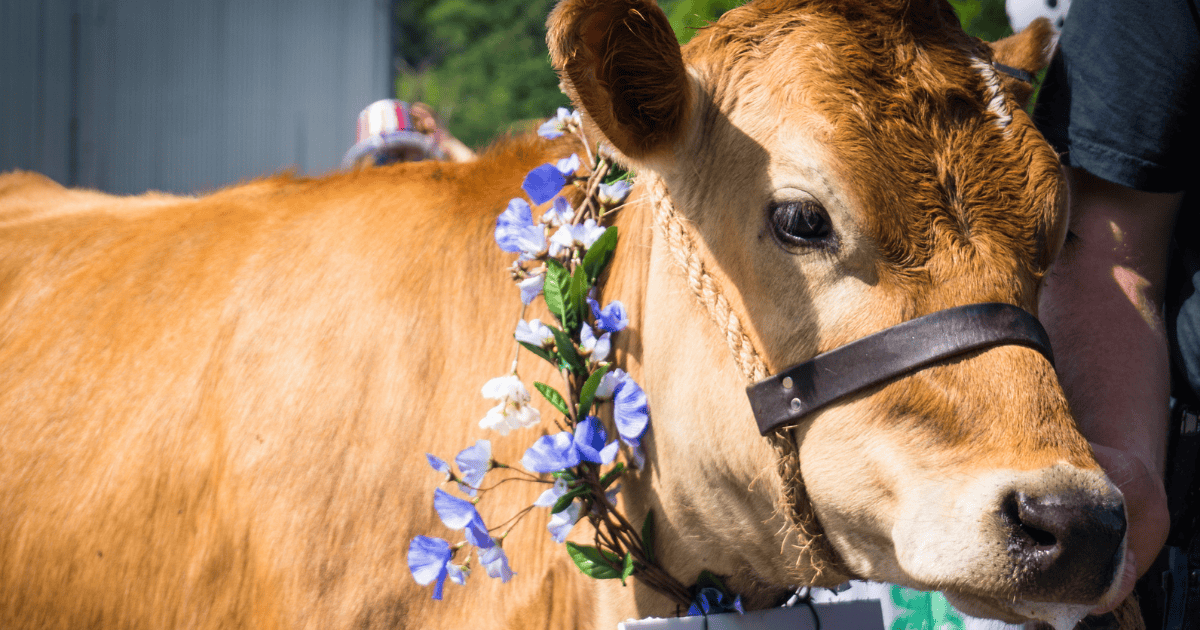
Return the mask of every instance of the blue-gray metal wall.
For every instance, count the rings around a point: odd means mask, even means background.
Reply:
[[[0,0],[0,171],[19,168],[39,171],[66,185],[90,187],[116,193],[135,193],[150,189],[182,193],[200,192],[295,166],[301,173],[318,174],[337,167],[343,153],[353,144],[355,115],[364,105],[391,94],[391,0]]]

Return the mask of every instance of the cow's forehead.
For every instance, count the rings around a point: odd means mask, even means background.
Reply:
[[[951,241],[958,256],[964,252],[989,254],[1006,262],[1030,262],[1030,268],[1003,270],[1029,276],[1042,273],[1034,262],[1043,259],[1045,229],[1062,200],[1058,159],[1014,101],[1004,97],[990,65],[991,52],[985,44],[963,33],[952,16],[925,15],[923,20],[893,16],[884,2],[759,2],[732,11],[689,46],[688,62],[701,69],[714,105],[725,110],[745,106],[748,93],[769,94],[770,106],[785,123],[803,119],[821,134],[830,164],[860,207],[868,208],[864,223],[890,267],[899,271],[926,270],[934,251]]]

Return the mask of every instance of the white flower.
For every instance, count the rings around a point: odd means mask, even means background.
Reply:
[[[555,196],[552,207],[544,213],[541,218],[541,222],[552,227],[556,227],[570,223],[574,216],[574,210],[567,199],[561,196]]]
[[[499,400],[499,404],[489,410],[479,424],[481,428],[495,430],[503,436],[513,429],[532,427],[540,422],[540,412],[529,405],[531,396],[516,374],[492,379],[483,386],[481,392],[484,397]]]
[[[594,395],[597,400],[607,400],[611,398],[617,385],[626,377],[626,372],[618,367],[605,373]]]
[[[564,250],[568,250],[577,244],[581,245],[585,250],[589,247],[604,233],[606,228],[597,225],[595,219],[587,219],[584,223],[577,225],[562,225],[550,239],[549,252],[550,256],[559,256]]]
[[[592,362],[599,363],[603,361],[607,357],[610,350],[610,333],[605,333],[599,337],[596,337],[592,329],[588,324],[584,323],[581,327],[581,347]]]
[[[542,293],[545,277],[544,273],[538,273],[518,282],[521,298],[523,304],[530,304],[538,295]]]
[[[538,319],[535,318],[527,322],[523,320],[519,321],[514,336],[517,341],[522,341],[532,345],[544,348],[548,347],[554,339],[552,331]]]
[[[543,492],[533,504],[535,507],[552,507],[569,489],[567,479],[560,477],[555,482],[551,488]]]
[[[618,205],[628,196],[631,186],[628,180],[622,180],[609,184],[600,184],[598,192],[598,199],[601,204],[609,207]]]
[[[564,542],[568,534],[581,517],[581,507],[580,503],[576,501],[572,501],[572,503],[564,510],[552,515],[546,528],[551,532],[553,540],[557,543]]]
[[[556,167],[566,180],[572,178],[580,166],[580,161],[577,154],[572,154],[570,157],[561,159],[556,162]]]

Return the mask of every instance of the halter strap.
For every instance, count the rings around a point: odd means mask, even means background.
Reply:
[[[1054,363],[1048,335],[1038,320],[1025,310],[1007,303],[983,303],[952,308],[904,322],[822,354],[747,387],[747,393],[761,434],[765,435],[782,425],[796,422],[808,414],[863,390],[912,373],[932,364],[973,351],[1009,344],[1023,345],[1037,350]]]

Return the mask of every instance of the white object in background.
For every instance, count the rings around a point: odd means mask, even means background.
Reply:
[[[1067,16],[1070,0],[1006,0],[1006,11],[1014,32],[1019,32],[1039,17],[1047,17],[1056,28],[1061,30]]]
[[[754,611],[743,614],[730,613],[672,618],[648,618],[640,620],[629,620],[618,624],[618,630],[816,630],[818,626],[814,623],[813,610],[803,603],[793,606]],[[885,630],[880,606],[877,600],[814,604],[814,608],[819,617],[821,630]]]

